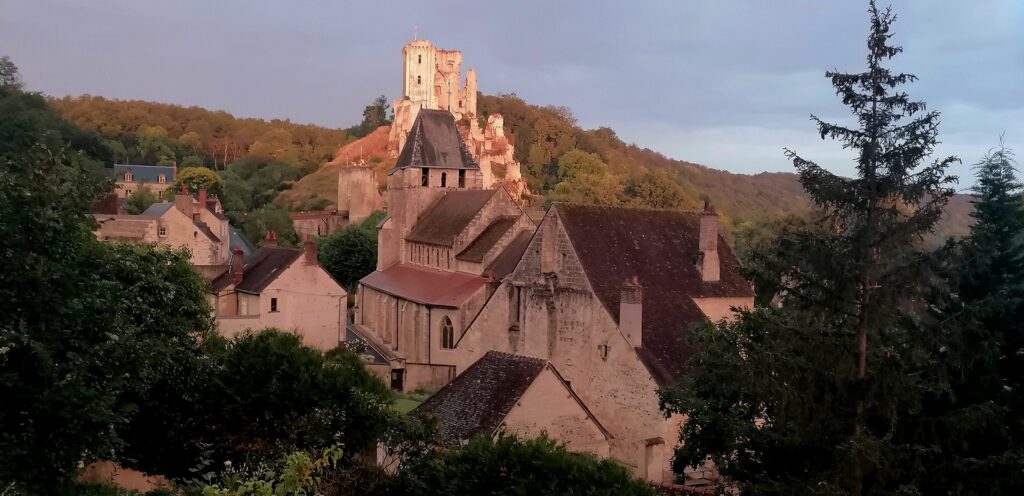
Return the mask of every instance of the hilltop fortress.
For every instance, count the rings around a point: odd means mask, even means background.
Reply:
[[[484,188],[503,186],[517,199],[527,190],[521,175],[520,165],[514,158],[514,147],[505,133],[503,117],[499,114],[489,114],[482,128],[477,105],[477,77],[475,69],[468,69],[464,84],[461,71],[462,51],[438,49],[429,40],[415,40],[403,46],[403,68],[402,97],[393,102],[394,118],[389,134],[388,153],[395,158],[404,146],[418,114],[421,109],[446,110],[453,115],[468,149],[479,164]]]

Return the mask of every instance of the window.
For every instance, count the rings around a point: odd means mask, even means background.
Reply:
[[[421,177],[421,186],[425,187],[429,186],[429,169],[427,168],[422,168]]]
[[[422,80],[421,82],[421,76],[417,76],[417,84],[421,84]]]
[[[460,169],[458,173],[458,187],[461,188],[465,188],[466,171],[464,169]]]
[[[609,349],[609,346],[606,344],[602,344],[598,346],[599,353],[602,360],[607,361]]]
[[[130,195],[134,192],[130,189],[126,189],[126,191],[125,189],[126,195]]]
[[[452,323],[449,317],[445,316],[442,322],[442,333],[441,340],[442,338],[441,347],[444,349],[454,349],[454,331]]]
[[[167,183],[166,182],[166,175],[162,174],[161,173],[158,177],[158,183],[163,184]]]
[[[278,312],[278,299],[276,298],[271,298],[270,305],[270,312]]]
[[[166,237],[167,235],[167,228],[164,226],[159,226],[158,229],[158,236],[161,237]]]
[[[124,182],[133,182],[133,176],[132,172],[128,171],[124,173]]]
[[[420,55],[422,54],[418,55],[418,63],[422,63],[422,55]]]
[[[440,182],[441,187],[446,187],[447,172],[442,172],[441,177],[441,184]]]

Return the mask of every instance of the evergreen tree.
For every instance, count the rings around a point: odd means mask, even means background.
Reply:
[[[923,165],[936,144],[939,115],[897,88],[916,79],[913,75],[892,72],[883,64],[903,50],[890,44],[893,12],[879,9],[871,2],[866,72],[854,74],[827,72],[836,91],[857,120],[857,128],[828,123],[812,116],[822,138],[830,137],[857,153],[856,176],[843,178],[788,150],[804,188],[821,213],[816,223],[791,229],[771,254],[760,258],[766,275],[784,274],[785,290],[782,307],[763,307],[742,316],[734,323],[692,333],[699,351],[692,362],[693,372],[681,386],[662,393],[666,409],[690,416],[680,435],[686,443],[675,458],[676,471],[709,459],[746,494],[915,494],[928,469],[916,461],[933,446],[934,441],[919,429],[924,397],[948,386],[935,370],[940,358],[933,334],[937,328],[918,316],[924,289],[929,281],[927,257],[912,248],[932,230],[952,192],[946,169],[957,158],[948,157]]]

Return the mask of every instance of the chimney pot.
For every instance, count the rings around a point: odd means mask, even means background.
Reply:
[[[271,230],[266,232],[264,240],[261,246],[272,247],[277,246],[277,236],[275,231]]]
[[[704,282],[713,282],[720,280],[720,265],[717,250],[718,242],[719,224],[717,214],[709,202],[705,202],[704,208],[700,215],[699,226],[699,247],[698,266]]]
[[[642,288],[639,283],[637,275],[625,280],[622,287],[620,298],[619,327],[620,331],[633,348],[642,348]]]

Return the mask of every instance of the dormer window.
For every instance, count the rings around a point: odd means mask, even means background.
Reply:
[[[132,172],[128,171],[124,173],[124,182],[133,182],[133,176]]]
[[[164,174],[160,174],[158,177],[158,183],[163,184],[165,184],[167,181],[166,175]]]

